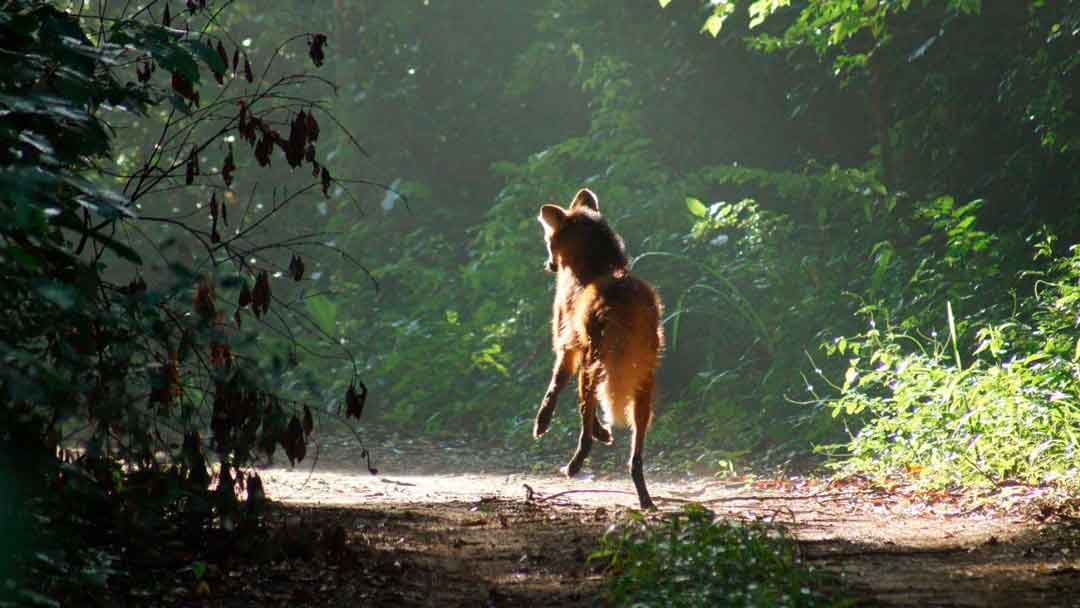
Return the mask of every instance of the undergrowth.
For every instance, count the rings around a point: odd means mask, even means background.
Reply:
[[[986,486],[1009,480],[1031,483],[1054,482],[1076,487],[1080,482],[1075,464],[1080,430],[1080,340],[1077,329],[1076,305],[1080,300],[1080,251],[1074,245],[1065,256],[1053,258],[1053,236],[1038,246],[1036,258],[1051,258],[1045,269],[1024,274],[1034,280],[1035,292],[1018,302],[1016,312],[1003,322],[966,322],[954,316],[952,305],[947,305],[943,332],[898,328],[885,319],[872,320],[881,312],[868,307],[864,312],[871,317],[870,328],[859,336],[839,339],[825,347],[833,354],[848,357],[850,365],[837,399],[830,401],[836,414],[866,423],[844,447],[847,456],[838,466],[845,471],[882,476],[904,473],[930,488],[951,485]]]
[[[713,512],[694,504],[659,521],[651,521],[632,511],[628,521],[610,528],[601,539],[600,546],[589,558],[605,565],[610,575],[608,591],[615,606],[663,606],[668,607],[759,606],[800,607],[849,605],[828,597],[821,590],[825,579],[802,561],[797,545],[779,528],[765,525],[717,521]]]

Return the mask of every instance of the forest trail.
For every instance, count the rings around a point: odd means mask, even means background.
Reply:
[[[360,578],[350,578],[354,597],[403,606],[602,606],[602,575],[585,562],[606,527],[620,520],[620,512],[637,506],[631,483],[622,470],[570,480],[559,477],[554,455],[547,474],[511,466],[526,455],[492,450],[479,453],[462,445],[437,445],[396,439],[374,453],[383,457],[378,474],[370,475],[357,449],[324,441],[318,466],[272,467],[260,472],[270,497],[288,505],[294,519],[327,538],[344,533],[344,543],[365,565]],[[916,493],[905,487],[880,489],[858,480],[833,481],[808,478],[718,480],[707,478],[661,476],[653,473],[649,487],[664,513],[690,501],[700,502],[727,520],[779,522],[799,540],[807,562],[838,575],[842,594],[857,598],[857,605],[922,606],[1080,606],[1080,536],[1072,522],[1057,517],[1067,500],[1050,489],[1008,485],[988,494]],[[606,450],[600,465],[617,454],[621,459],[623,450]]]

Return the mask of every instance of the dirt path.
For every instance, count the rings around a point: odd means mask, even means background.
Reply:
[[[370,568],[368,582],[353,581],[356,598],[405,606],[600,606],[602,576],[586,567],[586,558],[607,526],[619,520],[621,511],[637,506],[629,480],[621,473],[567,480],[554,473],[559,461],[553,457],[549,474],[519,474],[526,466],[506,466],[521,454],[444,457],[452,445],[433,450],[444,460],[423,459],[431,446],[399,443],[376,475],[370,475],[356,454],[327,448],[316,470],[273,468],[261,472],[269,496],[294,507],[305,524],[344,532],[344,545],[362,553]],[[649,484],[664,512],[691,500],[704,503],[724,518],[782,522],[801,542],[808,562],[839,574],[844,594],[858,598],[860,605],[934,606],[1080,606],[1080,534],[1074,526],[1057,518],[1064,500],[1046,488],[1006,487],[984,497],[946,494],[918,495],[900,487],[887,492],[857,481],[837,482],[809,479],[715,481],[695,478],[662,478],[654,473]],[[476,473],[438,472],[450,466],[460,469],[469,460]]]

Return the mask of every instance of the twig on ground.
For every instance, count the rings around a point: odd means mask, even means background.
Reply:
[[[526,491],[526,502],[534,502],[539,503],[570,494],[586,493],[591,494],[609,494],[636,495],[632,492],[617,490],[585,489],[567,490],[546,496],[542,496],[527,484],[522,484]]]

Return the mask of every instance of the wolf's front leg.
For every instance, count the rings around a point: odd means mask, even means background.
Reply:
[[[547,431],[554,413],[559,393],[563,390],[573,373],[576,366],[577,358],[576,353],[571,351],[559,351],[556,355],[556,359],[550,382],[537,413],[534,426],[534,437],[539,438]]]

